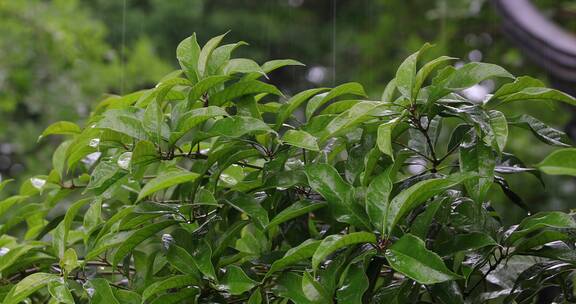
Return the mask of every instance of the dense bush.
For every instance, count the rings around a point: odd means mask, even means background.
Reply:
[[[182,69],[169,74],[153,89],[108,98],[96,106],[83,129],[71,122],[57,122],[46,129],[40,138],[58,133],[68,137],[53,154],[53,171],[24,181],[19,194],[0,201],[0,247],[1,296],[6,304],[24,301],[35,303],[391,303],[531,302],[538,300],[573,301],[575,222],[571,214],[550,211],[529,216],[518,225],[503,228],[499,216],[486,199],[488,192],[499,186],[517,205],[530,210],[506,183],[505,174],[528,174],[540,179],[540,173],[576,175],[576,149],[570,148],[564,134],[527,115],[508,117],[497,109],[515,101],[538,102],[558,101],[576,105],[576,100],[529,77],[516,78],[498,65],[471,62],[457,69],[447,64],[454,58],[440,57],[424,64],[418,60],[429,44],[405,60],[379,101],[364,100],[366,94],[359,83],[348,83],[332,88],[313,88],[287,98],[275,87],[260,80],[274,69],[301,63],[291,60],[274,60],[260,65],[247,58],[230,59],[231,52],[244,43],[220,45],[224,35],[213,38],[201,49],[193,36],[181,42],[176,53]],[[531,168],[505,150],[509,127],[526,128],[546,144],[564,147]],[[474,103],[459,95],[460,91],[491,77],[502,86],[482,103]]]

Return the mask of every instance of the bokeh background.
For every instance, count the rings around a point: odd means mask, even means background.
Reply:
[[[0,0],[0,173],[2,178],[25,179],[30,173],[47,173],[52,152],[59,138],[36,140],[46,126],[59,120],[82,121],[89,113],[92,105],[109,94],[120,94],[152,86],[164,75],[177,68],[175,50],[178,42],[196,31],[201,42],[229,30],[228,41],[242,40],[251,44],[237,51],[240,56],[248,56],[260,62],[270,59],[293,58],[307,64],[305,68],[289,68],[271,74],[271,81],[289,95],[300,90],[316,86],[330,86],[349,81],[357,81],[363,84],[371,97],[377,98],[403,59],[426,42],[437,44],[431,55],[448,55],[461,58],[460,62],[483,61],[501,65],[516,75],[528,74],[550,83],[550,75],[523,53],[502,31],[502,21],[492,2],[487,0]],[[529,174],[508,179],[511,186],[533,210],[558,209],[567,210],[576,205],[576,182],[572,179],[545,177],[546,188]],[[567,30],[576,33],[576,0],[534,0],[533,2],[543,14]],[[538,162],[552,149],[538,142],[525,131],[512,128],[508,151],[519,154],[529,165]],[[564,108],[522,103],[524,110],[558,128],[564,128],[572,114]],[[495,187],[491,199],[495,207],[501,210],[506,221],[514,221],[525,214]],[[486,82],[469,91],[472,97],[485,95],[494,89],[492,82]]]

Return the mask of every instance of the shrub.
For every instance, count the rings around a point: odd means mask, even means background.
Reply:
[[[36,175],[23,183],[18,194],[0,202],[1,229],[0,254],[1,289],[5,304],[19,303],[27,298],[36,303],[390,303],[532,302],[547,296],[559,301],[573,301],[575,261],[574,244],[576,223],[571,214],[560,212],[537,213],[510,227],[504,226],[487,198],[492,188],[500,187],[514,203],[531,210],[506,183],[505,174],[530,174],[541,180],[540,173],[576,175],[576,149],[570,148],[564,134],[527,115],[511,116],[497,110],[514,101],[538,102],[551,100],[576,105],[575,98],[543,86],[540,81],[527,77],[516,78],[498,65],[474,62],[456,69],[448,64],[453,58],[444,56],[422,64],[420,58],[429,44],[405,60],[379,100],[365,100],[366,94],[359,83],[346,83],[333,88],[313,88],[286,98],[279,89],[260,80],[279,67],[302,64],[292,60],[273,60],[260,65],[247,58],[230,58],[232,51],[244,43],[220,45],[224,35],[213,38],[200,49],[194,35],[181,43],[176,53],[182,69],[169,74],[153,89],[108,98],[97,105],[83,128],[71,122],[57,122],[46,129],[41,137],[58,134],[68,137],[53,154],[53,170],[47,175]],[[509,127],[526,128],[546,144],[562,147],[531,168],[505,150]],[[459,92],[489,78],[502,85],[482,103],[469,101]]]

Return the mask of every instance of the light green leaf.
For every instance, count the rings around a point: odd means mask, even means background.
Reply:
[[[498,89],[487,103],[487,104],[491,104],[494,100],[503,98],[511,94],[516,93],[526,88],[537,87],[543,87],[545,86],[543,82],[537,79],[527,76],[521,76],[516,78],[514,82],[505,84]]]
[[[536,166],[539,170],[547,174],[552,175],[565,175],[576,176],[576,148],[567,148],[554,151],[538,164]]]
[[[167,140],[170,134],[170,129],[168,125],[164,120],[164,115],[161,110],[158,102],[152,101],[147,107],[144,113],[142,123],[143,128],[147,132],[150,137],[154,139],[157,144],[160,144],[162,139]]]
[[[353,107],[337,116],[332,120],[328,124],[325,128],[324,133],[325,135],[321,138],[320,142],[324,142],[329,138],[337,136],[342,133],[349,130],[354,127],[355,127],[361,123],[373,118],[373,115],[376,114],[383,109],[390,107],[392,105],[379,101],[363,101],[355,104]]]
[[[70,291],[65,283],[55,280],[53,280],[48,283],[48,290],[53,300],[57,301],[57,303],[62,304],[75,304],[74,298],[73,297]]]
[[[51,282],[59,279],[59,276],[52,274],[39,272],[30,275],[26,277],[17,283],[9,292],[6,296],[4,300],[3,304],[17,304],[19,303],[35,292],[41,289]]]
[[[297,147],[309,150],[315,151],[319,151],[319,149],[316,138],[310,134],[304,131],[300,130],[287,130],[282,137],[282,141],[287,144]]]
[[[139,166],[145,166],[159,160],[159,156],[154,144],[148,141],[138,141],[136,144],[131,157],[130,165],[133,169]]]
[[[121,304],[115,297],[111,287],[106,279],[97,278],[88,281],[87,285],[94,289],[94,292],[89,303],[94,304]]]
[[[395,78],[390,81],[389,81],[384,90],[381,97],[381,101],[386,102],[390,102],[390,103],[394,101],[394,96],[397,89],[396,83],[396,79]]]
[[[312,266],[315,271],[318,267],[329,255],[342,248],[357,244],[366,243],[376,243],[376,236],[372,233],[362,231],[360,232],[355,232],[344,235],[331,235],[323,239],[322,241],[314,253],[312,259]]]
[[[308,239],[299,245],[288,250],[281,259],[277,260],[272,264],[270,269],[266,275],[266,277],[289,266],[297,263],[308,258],[312,257],[314,253],[320,244],[321,240]]]
[[[429,102],[434,102],[451,92],[455,92],[463,90],[490,78],[515,78],[508,71],[497,65],[487,63],[475,62],[471,62],[455,70],[453,69],[444,69],[437,77],[441,80],[437,81],[433,81],[429,98]]]
[[[393,167],[389,167],[389,168],[374,178],[368,187],[366,194],[366,210],[372,224],[381,232],[385,231],[385,227],[390,197],[393,187],[393,182],[392,173]]]
[[[38,139],[39,140],[46,136],[56,134],[69,135],[73,135],[78,134],[81,132],[81,128],[76,124],[72,122],[64,121],[60,121],[55,123],[54,123],[45,129]]]
[[[176,131],[173,132],[170,137],[170,142],[175,142],[179,139],[185,134],[193,128],[204,122],[209,119],[220,116],[227,116],[228,114],[225,110],[219,107],[213,106],[204,107],[192,110],[183,114],[181,118],[180,118],[176,127]]]
[[[231,295],[239,295],[252,289],[258,283],[246,275],[246,274],[240,267],[233,265],[227,267],[225,273],[223,277],[220,281],[219,289],[228,291]]]
[[[395,76],[397,89],[401,94],[410,100],[414,100],[416,96],[412,94],[415,89],[417,69],[418,60],[420,56],[424,51],[432,46],[431,44],[425,43],[420,50],[407,57],[399,67],[397,71]]]
[[[146,301],[153,296],[170,289],[180,288],[192,285],[196,285],[200,283],[195,276],[191,275],[175,275],[154,283],[150,285],[143,291],[142,296],[142,301]]]
[[[164,221],[162,222],[154,223],[146,226],[135,231],[127,238],[121,244],[115,253],[112,260],[114,265],[116,265],[138,245],[144,241],[153,237],[157,233],[170,226],[177,224],[177,221]]]
[[[331,297],[326,290],[320,283],[316,281],[314,277],[307,272],[304,272],[302,279],[302,286],[301,290],[305,297],[312,303],[316,303],[320,304],[327,303],[331,303]]]
[[[206,239],[202,239],[196,247],[192,254],[194,258],[193,260],[197,268],[207,277],[212,280],[216,280],[216,273],[214,267],[212,263],[212,246]]]
[[[197,68],[199,79],[204,77],[208,62],[212,53],[216,47],[220,44],[222,40],[226,35],[227,33],[223,34],[210,39],[203,47],[200,52],[198,58],[198,63]]]
[[[275,86],[256,80],[242,80],[231,85],[211,96],[209,100],[209,105],[220,106],[227,102],[231,102],[235,99],[244,96],[249,95],[253,95],[265,93],[282,96],[283,95]]]
[[[517,101],[549,101],[560,102],[565,103],[571,105],[576,105],[576,98],[573,97],[563,92],[554,89],[539,87],[533,87],[529,88],[525,88],[520,91],[506,95],[500,98],[498,102],[491,102],[486,104],[493,107],[501,104],[506,103]]]
[[[201,80],[192,87],[190,91],[188,96],[188,100],[192,102],[197,100],[210,89],[219,85],[230,79],[232,77],[225,75],[217,75],[213,76],[209,76]]]
[[[60,265],[63,270],[68,274],[73,270],[79,267],[80,265],[76,251],[72,248],[68,248],[64,253],[63,257],[60,261]]]
[[[178,46],[176,51],[178,60],[180,65],[192,82],[198,81],[199,77],[197,68],[199,55],[201,50],[196,39],[196,34],[194,33],[193,35],[183,40]]]
[[[490,143],[497,147],[500,152],[503,152],[507,142],[508,134],[508,124],[505,116],[502,112],[494,110],[489,111],[490,120],[489,122],[492,128],[494,139],[494,143],[496,144]]]
[[[419,283],[427,285],[434,284],[447,281],[460,279],[460,276],[450,271],[439,256],[426,248],[424,241],[410,234],[405,234],[386,251],[385,255],[391,267]]]
[[[362,85],[354,82],[350,82],[338,86],[332,89],[327,95],[323,96],[317,96],[321,98],[315,98],[310,101],[307,105],[306,110],[306,119],[311,120],[313,113],[323,105],[332,100],[340,96],[347,95],[352,95],[364,97],[368,97],[367,96]]]
[[[267,228],[275,226],[292,219],[311,212],[328,205],[324,202],[315,202],[304,200],[303,201],[299,201],[290,205],[290,206],[283,210],[273,218],[267,226]]]
[[[552,211],[548,212],[541,212],[523,219],[514,232],[506,239],[506,243],[513,244],[522,237],[529,235],[533,232],[541,229],[552,228],[576,228],[576,223],[571,215],[561,212]]]
[[[53,232],[52,244],[56,250],[57,256],[62,259],[66,250],[67,242],[68,235],[75,217],[82,207],[89,203],[92,199],[90,198],[86,198],[76,202],[69,207],[63,220],[57,227]]]
[[[263,75],[267,75],[263,70],[258,63],[250,59],[242,58],[236,58],[228,61],[223,71],[225,75],[231,75],[235,73],[258,73]]]
[[[142,125],[141,120],[142,118],[139,109],[133,108],[128,109],[114,110],[110,110],[106,112],[104,118],[96,123],[95,127],[101,129],[107,129],[124,134],[137,139],[144,140],[148,139],[146,132]]]
[[[159,297],[154,300],[149,304],[176,304],[183,303],[183,301],[193,301],[190,303],[197,303],[198,298],[200,295],[200,289],[196,287],[190,288],[183,289],[175,293],[166,294]]]
[[[138,196],[137,202],[148,196],[158,191],[169,187],[188,182],[194,181],[198,176],[198,174],[191,172],[178,168],[172,168],[162,172],[156,177],[151,180],[143,187]]]
[[[391,120],[380,125],[377,132],[377,143],[378,147],[382,153],[389,156],[394,161],[394,156],[392,144],[392,134],[395,127],[401,119],[396,118]]]
[[[210,131],[212,134],[225,136],[230,137],[239,137],[246,134],[253,133],[275,133],[264,121],[254,118],[245,116],[234,116],[232,117],[228,117],[218,120],[212,127]]]
[[[316,89],[311,89],[303,91],[295,95],[288,100],[281,108],[278,115],[276,122],[276,129],[279,129],[282,125],[301,104],[316,95],[326,91],[330,89],[324,88],[314,88]]]
[[[390,234],[399,221],[410,211],[416,207],[424,203],[430,198],[458,185],[472,177],[474,175],[468,174],[454,174],[444,178],[432,179],[421,181],[401,192],[393,198],[389,205],[386,220],[386,225],[384,225],[388,234]]]
[[[417,97],[420,90],[425,81],[430,74],[438,68],[445,64],[449,62],[457,59],[457,58],[445,56],[441,56],[423,65],[421,69],[417,73],[415,79],[414,86],[412,90],[412,96]]]

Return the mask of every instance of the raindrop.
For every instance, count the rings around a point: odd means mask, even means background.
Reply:
[[[222,181],[230,185],[236,185],[238,181],[233,177],[232,176],[225,173],[222,173],[219,178]]]
[[[174,239],[172,235],[168,234],[163,234],[161,238],[163,248],[166,250],[168,250],[173,243],[174,245]]]
[[[132,152],[126,152],[121,155],[120,156],[117,162],[118,166],[123,169],[128,170],[130,165],[131,160]]]
[[[87,166],[91,166],[100,158],[101,154],[101,152],[94,152],[87,155],[87,156],[82,159],[82,163],[86,164]]]
[[[7,254],[10,250],[10,249],[5,247],[1,247],[0,250],[0,256],[3,256]]]
[[[46,184],[46,180],[44,179],[33,177],[35,178],[31,178],[30,181],[33,187],[34,187],[39,190],[41,190],[44,186]]]
[[[479,62],[482,60],[483,56],[482,52],[480,50],[476,49],[469,52],[468,57],[470,61],[475,62]]]
[[[100,139],[98,138],[94,138],[89,141],[89,146],[94,148],[98,147],[99,143],[100,143]]]
[[[316,84],[320,84],[324,82],[325,78],[326,78],[327,70],[325,67],[319,66],[315,66],[310,68],[308,72],[306,77],[308,81]]]

